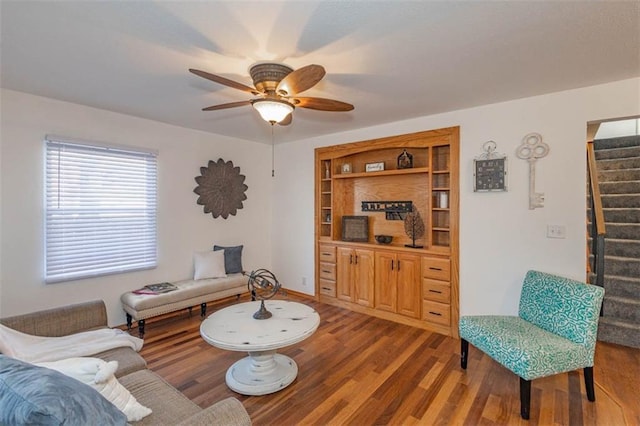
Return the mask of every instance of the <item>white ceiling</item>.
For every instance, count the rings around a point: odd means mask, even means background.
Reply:
[[[326,67],[326,78],[303,95],[338,99],[355,105],[355,111],[338,113],[296,109],[292,126],[276,126],[276,142],[290,141],[481,105],[640,76],[640,1],[556,1],[255,1],[1,1],[1,87],[243,139],[271,143],[270,128],[250,106],[202,113],[203,106],[249,99],[249,94],[210,82],[187,72],[189,68],[202,69],[252,86],[247,69],[257,61],[280,61],[295,68],[314,63]]]

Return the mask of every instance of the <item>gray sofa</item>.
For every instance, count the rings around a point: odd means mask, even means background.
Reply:
[[[158,375],[146,368],[146,362],[138,353],[129,348],[117,348],[92,355],[107,361],[117,360],[119,367],[115,374],[121,384],[143,405],[151,409],[152,413],[133,425],[175,425],[179,424],[200,425],[250,425],[251,421],[242,404],[236,398],[228,398],[204,409],[187,398]],[[0,319],[0,323],[13,329],[32,335],[53,337],[62,336],[89,330],[107,327],[106,308],[103,301],[93,301],[79,304]],[[0,411],[6,408],[0,407]]]

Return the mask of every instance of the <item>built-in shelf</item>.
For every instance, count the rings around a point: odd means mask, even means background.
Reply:
[[[417,167],[419,168],[403,169],[395,169],[370,172],[346,173],[338,174],[334,176],[334,179],[349,179],[361,177],[387,176],[398,175],[403,175],[425,173],[429,172],[429,167]]]
[[[459,128],[448,128],[317,148],[315,152],[315,227],[316,231],[315,294],[323,302],[457,337],[459,304],[458,294],[459,216]],[[406,229],[411,220],[406,220],[408,202],[423,221],[418,235],[408,235]],[[345,217],[367,217],[367,229],[345,227]],[[388,244],[378,244],[374,235],[391,235],[392,241]],[[438,288],[436,299],[424,293],[425,285]],[[385,170],[366,172],[374,168]],[[409,164],[403,163],[409,157]]]

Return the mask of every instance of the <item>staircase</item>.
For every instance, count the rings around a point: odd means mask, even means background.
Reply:
[[[640,348],[640,136],[625,137],[599,140],[594,141],[601,195],[606,227],[604,271],[604,281],[605,295],[603,305],[603,315],[599,321],[598,339],[604,341],[632,347]]]

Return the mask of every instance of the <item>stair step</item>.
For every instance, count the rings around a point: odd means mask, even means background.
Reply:
[[[615,148],[598,150],[595,152],[596,160],[600,160],[617,158],[640,157],[640,146],[631,146],[629,147]]]
[[[640,278],[621,277],[619,276],[605,275],[604,279],[605,297],[619,297],[640,299]],[[592,278],[593,282],[596,280]]]
[[[626,158],[602,159],[597,159],[597,167],[599,171],[610,170],[620,170],[635,169],[640,168],[640,157],[630,157]]]
[[[607,238],[605,236],[605,255],[609,256],[626,257],[631,258],[640,259],[640,240],[617,239]]]
[[[606,239],[611,239],[640,240],[640,223],[606,223]],[[590,223],[587,225],[590,227]]]
[[[622,345],[635,348],[640,348],[640,325],[625,321],[617,320],[605,317],[601,317],[599,320],[598,333],[598,340]]]
[[[636,208],[604,208],[604,214],[605,222],[608,226],[609,223],[640,223],[640,209]]]
[[[601,196],[601,199],[603,208],[640,208],[640,194],[606,194]]]
[[[623,181],[631,181],[640,180],[640,168],[632,168],[634,169],[618,170],[598,170],[598,178],[600,182]]]
[[[633,135],[631,136],[620,137],[604,139],[599,139],[594,141],[594,149],[597,150],[617,148],[633,147],[640,146],[640,135]]]
[[[604,268],[605,274],[632,278],[636,277],[640,277],[640,258],[634,258],[615,256],[609,256],[605,255],[604,264]]]
[[[633,240],[640,240],[640,224],[628,223],[607,223],[605,231],[606,231],[606,238],[612,239]],[[587,225],[587,235],[591,236],[591,223],[590,212],[587,212],[588,221],[586,225]]]
[[[635,181],[622,181],[602,182],[599,184],[599,188],[602,195],[609,194],[640,194],[640,180]]]
[[[617,297],[605,297],[603,304],[603,309],[604,317],[616,319],[636,323],[640,323],[640,300],[629,298]]]

